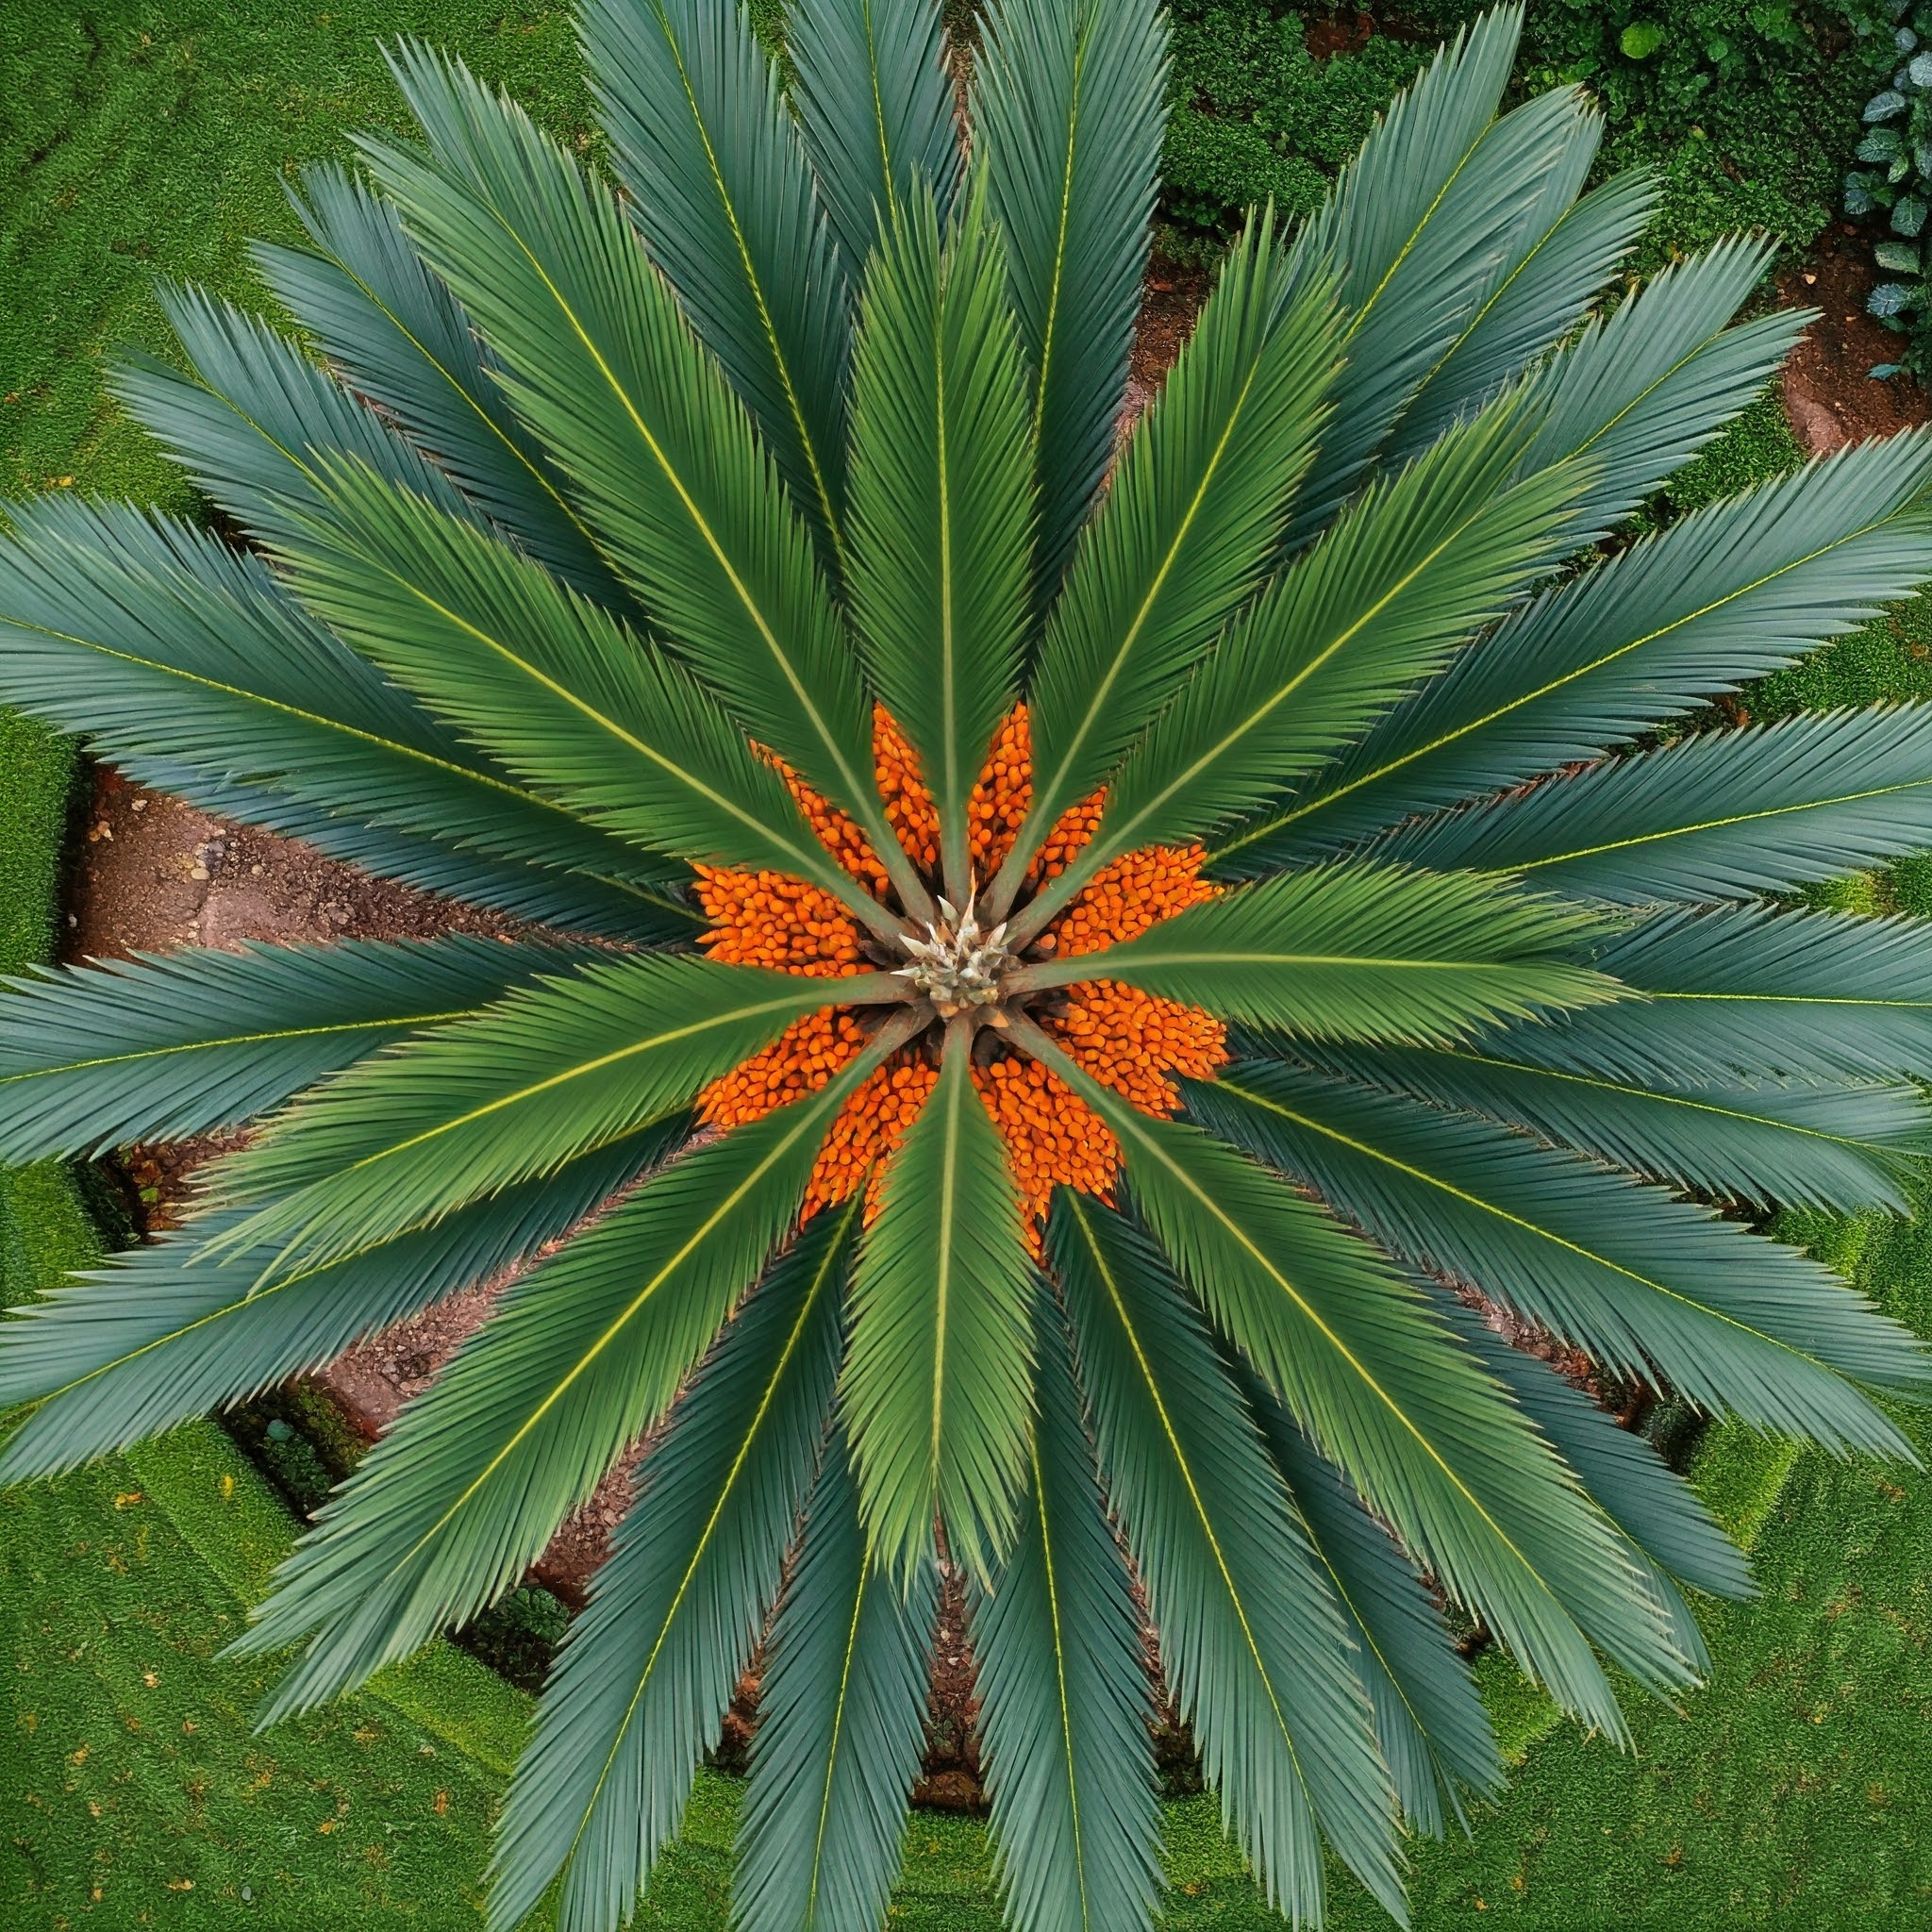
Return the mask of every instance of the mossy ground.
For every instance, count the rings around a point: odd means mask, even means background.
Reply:
[[[218,1431],[198,1425],[60,1483],[0,1495],[0,1618],[11,1663],[0,1768],[0,1928],[358,1927],[360,1932],[474,1932],[489,1819],[526,1722],[527,1701],[444,1645],[341,1707],[256,1739],[246,1715],[271,1668],[215,1657],[294,1531],[262,1481]],[[1418,1928],[1508,1922],[1541,1932],[1932,1924],[1932,1791],[1914,1775],[1932,1703],[1932,1478],[1719,1435],[1705,1444],[1698,1475],[1718,1509],[1754,1544],[1762,1601],[1709,1610],[1715,1680],[1677,1712],[1635,1702],[1630,1753],[1560,1725],[1492,1659],[1483,1671],[1519,1764],[1507,1797],[1468,1840],[1419,1850],[1413,1883]],[[192,508],[186,489],[106,398],[101,375],[121,344],[168,350],[152,278],[186,275],[258,302],[244,238],[292,234],[280,186],[306,160],[341,152],[349,129],[400,120],[376,42],[413,31],[458,51],[570,141],[587,140],[588,108],[564,8],[443,0],[60,4],[19,0],[0,12],[0,496],[69,487]],[[1673,182],[1657,252],[1758,220],[1794,232],[1809,221],[1824,142],[1785,140],[1793,104],[1830,114],[1835,101],[1778,80],[1733,93],[1700,134],[1632,102],[1613,139],[1624,158],[1657,158]],[[16,970],[49,949],[73,752],[54,736],[0,714],[0,970]],[[1753,712],[1932,695],[1932,600],[1840,641],[1753,695]],[[891,1924],[902,1932],[990,1932],[997,1924],[986,1833],[971,1821],[915,1818]],[[97,1251],[69,1176],[46,1166],[0,1177],[0,1283],[11,1302]],[[1208,1800],[1169,1807],[1172,1927],[1233,1932],[1280,1925],[1243,1876]],[[682,1843],[637,1920],[641,1932],[713,1932],[724,1925],[735,1787],[702,1777]],[[1932,1335],[1932,1210],[1907,1225],[1875,1218],[1794,1227],[1894,1312]],[[1788,467],[1798,452],[1769,401],[1671,489],[1679,510]],[[1932,859],[1846,888],[1858,901],[1932,915]],[[1340,1878],[1335,1923],[1351,1932],[1386,1922]],[[1338,69],[1323,114],[1374,111]],[[1932,1457],[1932,1426],[1910,1420],[1912,1438]]]

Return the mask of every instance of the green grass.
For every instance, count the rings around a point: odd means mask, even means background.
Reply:
[[[69,486],[189,508],[187,490],[147,440],[104,399],[102,374],[125,345],[167,355],[171,345],[153,288],[156,276],[195,279],[245,302],[267,303],[246,258],[249,238],[296,239],[283,187],[308,161],[342,154],[354,129],[404,125],[400,98],[383,66],[380,43],[416,34],[459,55],[488,79],[508,88],[556,134],[582,139],[590,112],[565,6],[442,0],[114,0],[86,8],[54,0],[10,0],[0,15],[0,495]]]

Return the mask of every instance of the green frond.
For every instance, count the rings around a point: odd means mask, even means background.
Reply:
[[[1634,1380],[1667,1384],[1706,1407],[1811,1437],[1835,1448],[1903,1453],[1898,1431],[1848,1380],[1932,1379],[1932,1359],[1824,1266],[1742,1225],[1487,1124],[1436,1111],[1274,1062],[1237,1062],[1217,1082],[1190,1084],[1188,1108],[1200,1123],[1308,1186],[1388,1249],[1426,1271],[1464,1282]]]
[[[214,1186],[224,1202],[264,1202],[233,1237],[236,1244],[274,1245],[276,1254],[264,1277],[334,1259],[437,1219],[470,1201],[557,1167],[686,1107],[697,1090],[768,1044],[792,1021],[826,1004],[825,981],[680,956],[644,955],[590,963],[515,991],[488,1009],[422,1032],[295,1100],[249,1147],[223,1161]]]
[[[1636,1546],[1679,1581],[1720,1598],[1743,1599],[1756,1593],[1746,1558],[1718,1526],[1692,1485],[1667,1466],[1646,1440],[1624,1427],[1542,1360],[1508,1346],[1468,1309],[1459,1309],[1460,1330],[1554,1444],[1593,1497]]]
[[[1224,1815],[1276,1906],[1298,1923],[1321,1919],[1324,1885],[1318,1824],[1338,1853],[1393,1913],[1402,1911],[1392,1792],[1373,1736],[1369,1706],[1341,1607],[1243,1402],[1218,1360],[1203,1324],[1143,1235],[1110,1209],[1062,1189],[1055,1204],[1049,1241],[1075,1334],[1081,1378],[1091,1403],[1110,1497],[1142,1574],[1170,1682],[1202,1748],[1206,1772]]]
[[[1061,1314],[1043,1286],[1036,1300],[1039,1417],[1019,1541],[973,1628],[986,1775],[1007,1922],[1017,1932],[1131,1932],[1150,1926],[1161,1882],[1155,1767],[1148,1725],[1152,1713],[1141,1609],[1100,1490]]]
[[[426,50],[411,49],[398,59],[398,78],[431,143],[429,153],[370,141],[364,150],[432,266],[451,285],[505,366],[500,378],[519,413],[536,430],[663,634],[710,683],[748,728],[874,835],[874,848],[891,857],[872,773],[870,718],[848,645],[807,531],[741,405],[688,325],[670,288],[651,267],[617,203],[515,107]]]
[[[265,281],[330,364],[451,475],[464,494],[493,523],[583,594],[620,611],[632,603],[531,433],[520,423],[495,379],[469,318],[445,285],[427,269],[390,204],[341,166],[328,161],[308,168],[288,197],[311,246],[258,243],[252,252]]]
[[[626,193],[626,211],[693,326],[746,405],[796,504],[812,524],[825,569],[836,580],[841,568],[844,443],[843,388],[851,322],[847,279],[857,282],[858,263],[841,273],[804,147],[781,96],[777,75],[753,31],[748,10],[732,0],[586,0],[578,14],[579,36],[613,168]]]
[[[1720,901],[1774,895],[1923,849],[1932,841],[1932,706],[1807,714],[1771,726],[1690,735],[1674,743],[1547,781],[1522,796],[1459,812],[1393,837],[1378,849],[1395,860],[1511,874],[1541,889],[1611,902]]]
[[[1512,64],[1522,24],[1521,7],[1496,8],[1462,32],[1394,102],[1304,229],[1297,245],[1308,258],[1328,263],[1340,278],[1345,364],[1333,388],[1334,414],[1285,538],[1296,549],[1320,531],[1364,476],[1413,393],[1447,360],[1508,267],[1533,239],[1523,232],[1549,193],[1569,185],[1578,158],[1594,145],[1597,123],[1577,91],[1557,89],[1497,120],[1493,118]]]
[[[883,1171],[878,1214],[865,1234],[853,1287],[848,1356],[841,1386],[841,1414],[849,1435],[870,1548],[904,1589],[931,1552],[937,1517],[952,1559],[985,1578],[1010,1548],[1032,1427],[1033,1371],[1030,1308],[1034,1270],[1023,1242],[1019,1198],[1003,1142],[972,1078],[965,1035],[948,1039],[938,1083]]]
[[[902,1843],[909,1796],[924,1747],[938,1574],[930,1562],[921,1565],[906,1591],[871,1562],[842,1429],[835,1427],[819,1475],[786,1594],[773,1628],[761,1687],[761,1718],[739,1827],[739,1861],[731,1891],[735,1932],[840,1932],[880,1924],[902,1865]]]
[[[1214,856],[1218,869],[1249,872],[1337,846],[1407,819],[1584,760],[1790,663],[1814,645],[1863,623],[1911,590],[1932,565],[1932,525],[1921,505],[1932,452],[1923,435],[1857,444],[1745,495],[1692,513],[1543,594],[1457,659],[1442,675],[1389,713],[1292,804],[1227,838]]]
[[[38,1405],[8,1437],[0,1481],[58,1474],[325,1365],[381,1330],[527,1257],[565,1234],[685,1138],[690,1124],[682,1116],[608,1146],[546,1178],[520,1184],[458,1210],[435,1225],[324,1267],[285,1276],[252,1293],[249,1262],[266,1263],[268,1252],[244,1253],[232,1267],[210,1253],[242,1210],[213,1209],[155,1243],[128,1250],[102,1270],[77,1276],[0,1325],[0,1402]]]
[[[1042,603],[1056,591],[1112,456],[1150,242],[1165,115],[1167,27],[1154,0],[995,0],[981,13],[970,109],[975,169],[983,169],[994,213],[1007,237],[1014,305],[1027,362],[1041,509],[1037,582]]]
[[[287,532],[292,510],[312,506],[319,456],[355,456],[384,475],[457,514],[475,514],[448,477],[426,456],[319,366],[296,344],[257,318],[192,286],[163,290],[163,308],[190,362],[191,374],[145,356],[132,358],[108,379],[116,397],[179,463],[192,481],[243,530],[271,546]]]
[[[855,901],[858,891],[812,833],[781,779],[710,695],[682,666],[511,547],[363,472],[335,471],[326,479],[327,520],[306,524],[286,556],[293,583],[306,603],[432,711],[541,794],[628,842],[695,861],[774,870],[813,879],[834,895]]]
[[[1565,957],[1592,928],[1594,915],[1573,904],[1526,894],[1472,874],[1435,874],[1366,863],[1342,863],[1280,875],[1227,893],[1158,923],[1137,940],[1030,969],[1029,983],[1044,986],[1095,979],[1119,980],[1201,1006],[1224,1018],[1316,1039],[1418,1041],[1454,1040],[1496,1018],[1526,1018],[1618,997],[1615,983]]]
[[[1638,996],[1542,1025],[1514,1028],[1496,1043],[1507,1057],[1547,1067],[1691,1088],[1771,1079],[1840,1082],[1932,1078],[1932,929],[1919,920],[1785,910],[1757,905],[1665,915],[1605,942],[1592,962]]]
[[[741,1293],[791,1226],[828,1120],[867,1069],[864,1058],[823,1091],[675,1158],[581,1235],[509,1285],[485,1325],[365,1458],[278,1571],[275,1589],[231,1653],[261,1656],[309,1640],[259,1714],[264,1724],[342,1692],[507,1592],[624,1450],[660,1417]]]
[[[814,1478],[838,1372],[841,1309],[861,1197],[811,1222],[727,1326],[643,1462],[636,1497],[591,1587],[590,1606],[571,1628],[539,1705],[535,1727],[508,1791],[492,1867],[491,1923],[508,1932],[522,1922],[561,1871],[558,1932],[619,1932],[662,1849],[677,1834],[700,1757],[717,1742],[727,1704],[778,1593],[782,1566]]]
[[[1160,391],[1123,448],[1106,496],[1080,538],[1064,591],[1051,613],[1028,695],[1033,768],[1029,817],[1001,876],[1005,904],[1041,840],[1063,813],[1105,777],[1172,693],[1174,684],[1260,582],[1326,412],[1324,398],[1337,365],[1337,325],[1330,282],[1279,248],[1272,211],[1253,219],[1231,248],[1197,324]]]
[[[1109,794],[1100,832],[1058,885],[1122,852],[1153,842],[1189,843],[1279,797],[1363,732],[1417,681],[1439,671],[1477,630],[1500,615],[1556,563],[1567,546],[1561,531],[1581,475],[1555,467],[1509,484],[1528,425],[1507,400],[1443,440],[1399,476],[1368,491],[1235,623],[1123,764]]]
[[[1321,1449],[1453,1599],[1474,1609],[1561,1703],[1617,1738],[1625,1734],[1614,1695],[1591,1641],[1653,1680],[1681,1681],[1685,1671],[1640,1576],[1513,1405],[1378,1252],[1260,1165],[1192,1125],[1139,1113],[1041,1040],[1032,1046],[1099,1112],[1122,1142],[1128,1196],[1219,1331],[1240,1349]]]
[[[1411,1831],[1437,1838],[1445,1834],[1449,1815],[1464,1823],[1463,1792],[1493,1797],[1503,1786],[1503,1762],[1482,1699],[1436,1604],[1397,1543],[1295,1425],[1278,1401],[1249,1374],[1240,1377],[1268,1450],[1346,1615],[1357,1652],[1354,1665],[1369,1690],[1377,1741],[1389,1766],[1404,1821]]]
[[[915,749],[939,813],[942,867],[948,896],[962,906],[974,888],[967,807],[999,724],[1013,703],[1028,625],[1035,496],[1021,354],[1007,299],[1005,249],[987,215],[983,185],[966,195],[942,239],[934,199],[922,183],[898,208],[870,266],[853,363],[849,591],[850,616],[875,691]]]
[[[131,509],[54,498],[18,508],[0,550],[0,638],[7,649],[8,704],[78,734],[138,780],[182,791],[207,809],[295,837],[412,884],[591,934],[650,940],[691,931],[691,917],[658,887],[666,867],[515,785],[413,705],[291,600],[258,558],[234,551],[190,525]]]
[[[175,1140],[231,1128],[414,1028],[457,1019],[543,972],[562,972],[582,956],[558,946],[510,944],[458,936],[429,941],[344,941],[324,947],[247,945],[236,952],[196,948],[79,967],[46,968],[0,987],[0,1158],[22,1164],[50,1156],[88,1156],[125,1142]]]
[[[1647,171],[1634,170],[1610,179],[1580,200],[1576,199],[1596,155],[1602,125],[1600,114],[1586,110],[1491,271],[1492,287],[1407,405],[1381,458],[1387,464],[1407,460],[1571,334],[1633,246],[1657,205],[1659,184]]]
[[[793,0],[786,14],[786,50],[795,74],[790,98],[846,276],[859,284],[881,229],[922,179],[933,194],[942,222],[949,216],[963,159],[940,0]]]
[[[1543,413],[1541,431],[1527,459],[1531,466],[1582,457],[1592,473],[1590,488],[1575,507],[1574,532],[1579,541],[1621,522],[1764,391],[1804,331],[1805,311],[1782,308],[1729,329],[1724,326],[1764,278],[1775,244],[1763,237],[1734,238],[1666,268],[1605,321],[1593,321],[1576,341],[1550,358],[1528,387]]]
[[[1918,1089],[1906,1083],[1840,1085],[1763,1080],[1708,1085],[1657,1077],[1641,1082],[1526,1065],[1510,1058],[1511,1039],[1508,1035],[1483,1049],[1324,1048],[1315,1057],[1351,1078],[1487,1118],[1661,1181],[1766,1209],[1786,1204],[1846,1212],[1875,1207],[1905,1212],[1904,1173],[1913,1158],[1932,1149],[1932,1115]]]

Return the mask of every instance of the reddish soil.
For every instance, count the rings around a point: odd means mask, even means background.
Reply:
[[[231,947],[245,940],[317,943],[346,938],[427,937],[449,931],[494,933],[507,929],[497,917],[370,878],[295,841],[223,824],[176,799],[132,785],[109,767],[99,767],[70,887],[62,956],[71,962],[199,945]],[[150,1230],[175,1224],[192,1191],[192,1173],[207,1158],[235,1142],[205,1140],[128,1150],[125,1166],[142,1195]]]
[[[1208,272],[1157,258],[1151,265],[1144,286],[1126,397],[1120,420],[1124,437],[1156,396],[1191,330],[1209,286]]]
[[[1808,259],[1779,277],[1779,295],[1785,305],[1815,308],[1820,312],[1788,363],[1783,375],[1783,399],[1795,432],[1809,452],[1822,455],[1854,441],[1892,434],[1927,420],[1927,397],[1918,383],[1905,374],[1883,380],[1870,376],[1871,368],[1898,360],[1903,340],[1865,311],[1866,297],[1881,275],[1872,258],[1873,236],[1848,223],[1836,223],[1823,235]]]
[[[1341,8],[1329,17],[1312,20],[1306,26],[1304,37],[1307,53],[1316,59],[1324,59],[1334,55],[1358,52],[1379,29],[1369,12],[1353,8]]]

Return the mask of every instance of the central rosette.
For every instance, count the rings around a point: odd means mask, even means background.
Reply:
[[[1013,994],[1008,983],[1019,962],[1019,955],[1007,943],[1008,923],[1003,921],[990,929],[982,925],[973,901],[960,912],[942,898],[938,901],[941,920],[927,923],[924,941],[908,934],[903,942],[915,962],[897,973],[925,995],[939,1018],[949,1019],[979,1009],[999,1007]],[[1000,1024],[1001,1015],[989,1015],[991,1024]]]
[[[785,874],[698,867],[697,894],[711,925],[701,941],[715,959],[832,980],[887,974],[904,984],[905,1004],[839,1004],[835,995],[699,1095],[701,1118],[719,1127],[750,1121],[826,1084],[867,1047],[882,1026],[913,1012],[925,1025],[861,1081],[833,1121],[808,1189],[805,1214],[843,1199],[876,1175],[935,1085],[946,1028],[970,1027],[974,1083],[1002,1135],[1032,1231],[1058,1184],[1108,1197],[1120,1169],[1119,1141],[1094,1110],[1056,1074],[1014,1041],[1011,1021],[1021,1014],[1087,1073],[1147,1113],[1171,1114],[1180,1104],[1174,1075],[1208,1076],[1226,1057],[1224,1026],[1200,1009],[1103,978],[1033,986],[1026,969],[1122,944],[1219,891],[1200,876],[1200,848],[1145,847],[1108,863],[1041,928],[1016,942],[1031,896],[1058,875],[1093,836],[1106,799],[1101,791],[1070,809],[1044,840],[1008,918],[988,924],[973,896],[962,906],[936,897],[937,919],[908,921],[892,940],[868,930],[821,885]],[[975,878],[988,880],[1004,862],[1031,802],[1030,738],[1024,706],[1005,721],[969,803],[970,838]],[[874,712],[874,766],[886,818],[911,866],[938,891],[939,817],[911,749],[883,709]],[[872,898],[898,912],[887,869],[857,825],[774,759],[823,845]]]

